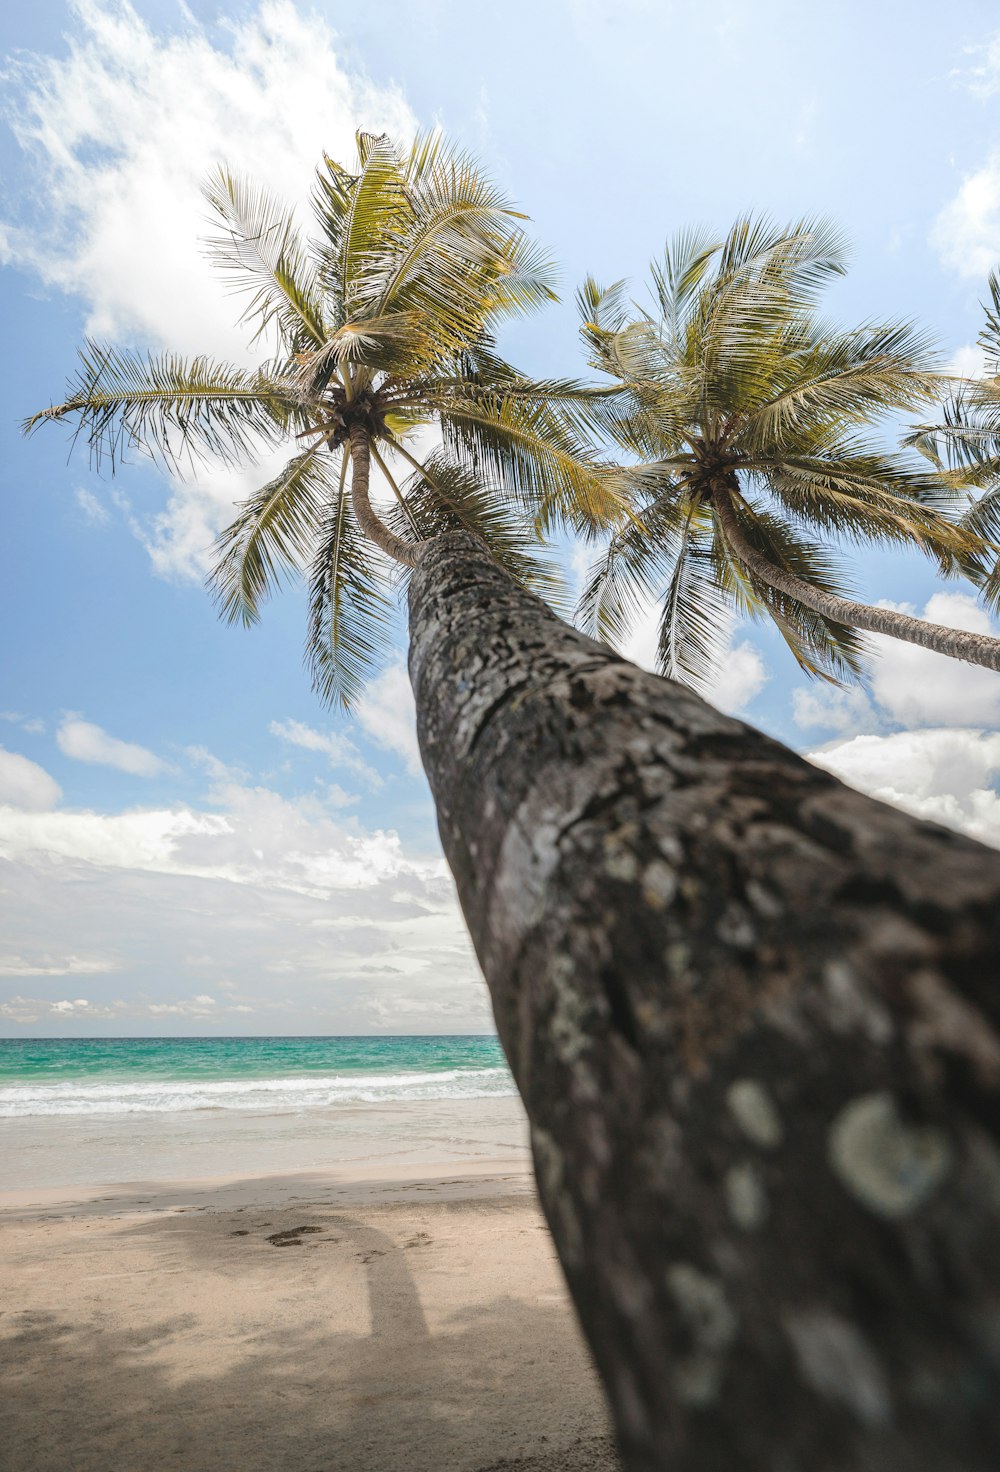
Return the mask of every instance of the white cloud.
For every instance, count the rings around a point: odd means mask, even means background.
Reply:
[[[888,735],[859,735],[808,754],[809,759],[837,775],[853,787],[914,814],[963,831],[996,847],[1000,847],[1000,796],[993,786],[1000,772],[1000,733],[958,729],[940,730],[902,731]]]
[[[61,795],[61,790],[58,784],[42,767],[19,754],[0,748],[0,804],[32,812],[43,812],[55,807]]]
[[[793,689],[792,698],[793,720],[802,729],[821,728],[841,732],[855,732],[867,726],[881,724],[881,719],[864,690],[857,687],[842,688],[812,685]]]
[[[821,728],[846,734],[883,730],[893,725],[952,727],[991,727],[1000,724],[1000,678],[996,673],[891,637],[873,636],[868,640],[872,652],[870,696],[858,688],[843,690],[812,686],[796,689],[792,695],[793,719],[802,729]],[[996,633],[987,614],[969,594],[937,593],[928,600],[919,617],[944,626],[984,633]],[[912,605],[884,603],[880,604],[914,614]]]
[[[75,498],[80,509],[88,520],[95,524],[106,524],[110,519],[110,514],[105,505],[90,491],[84,487],[77,487],[75,491]]]
[[[373,789],[383,785],[381,776],[364,760],[355,744],[347,737],[335,732],[320,732],[297,720],[290,719],[283,721],[271,721],[269,731],[283,741],[299,748],[323,754],[333,767],[343,767],[362,777]]]
[[[365,829],[315,797],[289,800],[265,788],[221,782],[212,789],[213,812],[188,804],[115,813],[70,811],[6,812],[0,834],[0,923],[8,947],[2,970],[9,976],[41,978],[87,974],[88,1012],[52,1011],[63,996],[10,998],[0,1013],[11,1025],[103,1019],[121,1029],[173,1019],[238,1028],[241,1018],[274,1014],[307,1031],[363,1031],[384,1026],[433,1028],[446,1018],[455,1030],[479,1031],[489,1026],[484,992],[443,860],[409,853],[395,832]]]
[[[106,974],[118,969],[117,962],[104,958],[90,958],[71,955],[56,957],[49,955],[40,955],[30,960],[21,955],[0,955],[0,976],[56,976]]]
[[[956,195],[937,216],[931,231],[931,241],[943,263],[964,277],[976,278],[984,282],[988,274],[1000,261],[1000,154],[994,154],[981,168],[965,176]]]
[[[1000,730],[1000,714],[1000,676],[898,640],[878,637],[870,639],[874,656],[869,695],[861,690],[799,689],[793,692],[793,718],[800,727],[838,731],[841,738],[808,753],[809,759],[835,773],[851,785],[871,795],[1000,847]],[[969,594],[937,593],[928,600],[921,617],[946,626],[991,633],[990,619]],[[909,605],[894,605],[908,612],[915,612]]]
[[[124,741],[110,735],[99,726],[76,717],[65,718],[57,733],[57,741],[61,751],[73,759],[88,763],[108,766],[133,775],[151,777],[169,771],[168,765],[144,747]]]
[[[898,640],[878,637],[871,642],[876,651],[871,682],[874,698],[893,720],[905,725],[984,726],[1000,725],[1000,677],[996,673]],[[990,618],[971,595],[938,592],[930,598],[920,616],[931,622],[975,632],[990,633]]]
[[[981,378],[985,376],[987,370],[986,357],[982,348],[977,344],[966,344],[955,350],[947,366],[946,372],[965,378]]]
[[[769,675],[761,655],[749,641],[744,641],[730,647],[720,660],[711,686],[706,693],[709,700],[718,708],[730,714],[736,714],[743,710],[760,692],[769,679]]]
[[[38,211],[35,224],[9,230],[10,246],[19,262],[33,267],[50,283],[83,299],[89,307],[88,333],[120,339],[134,336],[186,352],[245,352],[246,336],[233,328],[234,307],[205,258],[206,207],[200,191],[205,175],[222,160],[302,206],[323,151],[350,159],[357,126],[404,136],[414,131],[414,116],[397,91],[349,74],[341,63],[332,29],[315,13],[303,13],[287,0],[265,0],[254,12],[212,32],[187,13],[179,27],[158,36],[126,1],[75,0],[75,23],[64,59],[38,56],[20,60],[11,68],[15,133],[37,162]]]
[[[965,48],[966,54],[975,59],[971,65],[956,69],[952,74],[974,97],[986,101],[1000,89],[1000,32],[984,44]]]
[[[417,739],[415,704],[407,670],[402,661],[391,665],[376,679],[369,684],[356,712],[359,723],[376,744],[401,756],[411,774],[419,776],[423,772]]]
[[[719,656],[712,679],[701,689],[706,698],[719,709],[734,715],[743,711],[760,692],[770,677],[760,652],[747,639],[733,645],[734,621],[728,618],[726,625],[719,630],[720,641],[725,644],[724,652]],[[660,604],[658,600],[648,599],[634,614],[629,635],[622,645],[622,654],[642,668],[655,673],[657,669],[657,653]]]
[[[239,308],[207,261],[202,242],[209,228],[200,188],[207,173],[221,161],[253,177],[302,211],[322,152],[350,160],[358,126],[404,138],[415,132],[416,119],[395,87],[380,87],[344,67],[332,29],[320,15],[300,11],[288,0],[264,0],[255,11],[212,28],[201,25],[184,6],[173,30],[157,34],[125,0],[77,0],[65,57],[29,56],[7,65],[8,108],[19,143],[31,154],[31,215],[0,228],[9,258],[84,302],[89,334],[245,360],[251,354],[246,333],[234,325]],[[233,504],[269,477],[270,458],[256,475],[208,468],[185,480],[171,479],[167,508],[148,523],[128,516],[160,574],[202,578],[214,536],[231,516]]]

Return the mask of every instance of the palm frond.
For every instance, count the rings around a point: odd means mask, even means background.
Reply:
[[[290,211],[282,208],[263,188],[220,167],[204,184],[205,197],[224,228],[224,233],[208,237],[205,244],[232,291],[249,294],[251,300],[243,313],[243,320],[257,322],[257,337],[276,322],[287,349],[296,352],[306,345],[322,344],[326,335],[320,286]]]
[[[630,513],[630,498],[623,474],[615,468],[601,464],[564,416],[557,414],[551,404],[526,402],[499,394],[466,395],[465,399],[444,395],[435,405],[448,451],[472,472],[490,483],[505,485],[536,517],[536,524],[542,535],[560,522],[587,535],[620,521]]]
[[[496,561],[519,583],[558,607],[564,603],[564,587],[555,562],[546,556],[522,510],[499,488],[490,486],[439,450],[427,456],[420,469],[413,472],[402,486],[406,509],[392,506],[385,515],[386,524],[400,536],[411,536],[410,516],[424,539],[450,531],[465,530],[485,541]]]
[[[90,448],[92,461],[98,469],[105,456],[113,468],[129,449],[141,450],[174,468],[185,454],[213,456],[229,463],[259,452],[263,444],[276,442],[295,421],[300,408],[286,384],[266,368],[250,371],[203,357],[187,360],[175,354],[138,354],[88,340],[79,352],[80,370],[67,384],[67,400],[32,415],[21,427],[29,434],[45,421],[75,421],[74,439],[81,435]]]
[[[868,423],[881,415],[914,407],[939,395],[943,380],[935,369],[931,344],[927,335],[905,322],[864,326],[851,332],[817,331],[811,341],[791,345],[780,336],[774,343],[761,343],[762,371],[759,376],[773,392],[757,405],[744,396],[746,416],[740,430],[741,443],[747,451],[757,447],[762,451],[794,440],[801,426],[811,430],[823,420],[840,427],[850,423]]]
[[[717,557],[725,562],[727,579],[742,585],[746,599],[746,611],[757,618],[765,614],[773,620],[800,667],[809,675],[837,684],[861,678],[864,672],[865,645],[854,629],[822,616],[744,568],[730,552],[721,536],[716,542]],[[807,583],[840,598],[852,596],[839,565],[829,550],[798,535],[785,521],[757,507],[737,507],[742,531],[751,545],[771,563]]]
[[[311,671],[313,687],[324,703],[349,711],[356,705],[368,680],[384,660],[390,640],[393,607],[383,592],[387,574],[382,558],[360,532],[349,511],[343,483],[331,503],[327,504],[320,527],[309,582],[309,607],[306,660]]]
[[[576,618],[586,632],[620,648],[632,629],[637,610],[661,597],[677,558],[681,537],[686,533],[691,514],[690,506],[680,489],[670,484],[667,489],[649,503],[637,509],[633,519],[612,533],[604,553],[592,566],[577,605]]]
[[[311,555],[325,505],[333,491],[328,459],[319,446],[295,456],[277,476],[239,506],[237,516],[216,541],[216,561],[209,580],[222,617],[229,623],[240,621],[246,626],[259,621],[261,605],[282,583],[296,574]]]
[[[706,691],[728,642],[732,616],[726,606],[725,591],[716,576],[711,544],[704,525],[692,509],[678,539],[673,570],[664,596],[658,631],[657,664],[661,674],[687,684],[700,691]]]

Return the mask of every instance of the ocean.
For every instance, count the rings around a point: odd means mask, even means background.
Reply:
[[[418,1037],[283,1037],[0,1040],[0,1190],[334,1167],[369,1171],[421,1162],[524,1156],[523,1114],[497,1039],[489,1036],[422,1036]]]
[[[395,1101],[490,1097],[514,1091],[498,1040],[487,1036],[416,1036],[412,1037],[283,1037],[0,1040],[0,1118],[63,1115],[112,1115],[218,1109],[278,1112]]]

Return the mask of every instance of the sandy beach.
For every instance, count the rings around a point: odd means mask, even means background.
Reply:
[[[500,1160],[422,1162],[419,1169],[334,1170],[95,1187],[30,1188],[0,1195],[0,1464],[14,1472],[143,1472],[165,1466],[181,1472],[477,1472],[607,1472],[616,1467],[602,1395],[576,1325],[522,1153]]]

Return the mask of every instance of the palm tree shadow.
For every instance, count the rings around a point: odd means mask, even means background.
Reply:
[[[199,1293],[186,1313],[158,1313],[155,1301],[133,1311],[130,1322],[39,1313],[22,1313],[0,1359],[0,1402],[7,1407],[0,1439],[15,1449],[19,1472],[140,1472],[164,1462],[185,1472],[473,1472],[504,1459],[531,1472],[600,1472],[615,1467],[603,1398],[567,1305],[499,1294],[473,1314],[451,1313],[432,1334],[408,1259],[426,1246],[417,1233],[409,1246],[344,1210],[282,1211],[292,1225],[275,1233],[276,1213],[231,1234],[232,1217],[152,1217],[119,1233],[182,1262]],[[294,1310],[268,1322],[267,1305],[297,1299]],[[344,1280],[353,1281],[353,1316],[343,1308]],[[334,1316],[324,1312],[339,1281],[342,1303]],[[364,1294],[357,1294],[358,1266],[363,1268]]]

